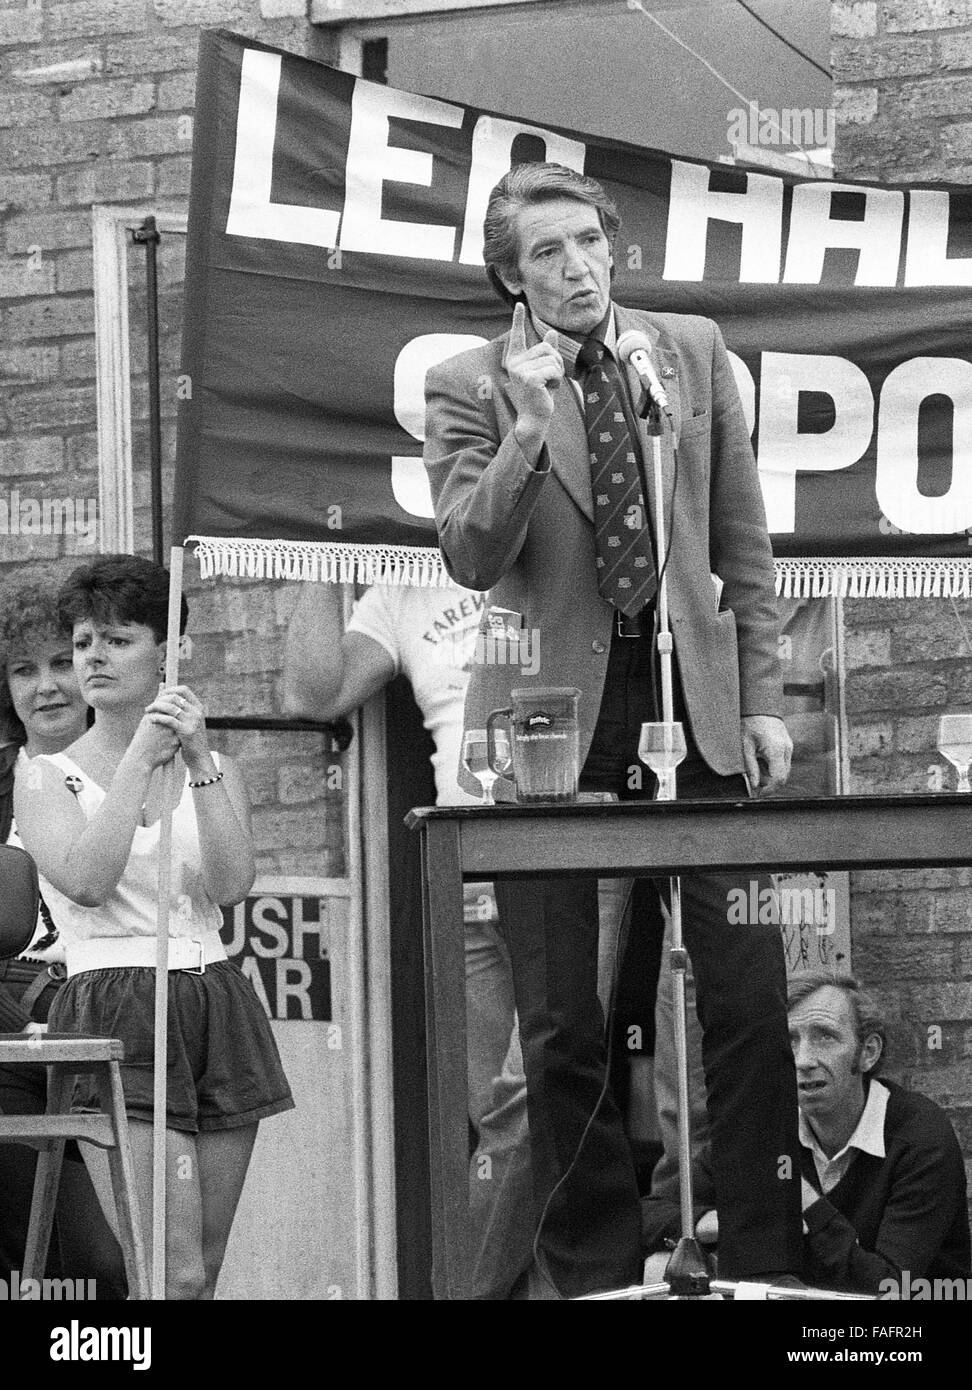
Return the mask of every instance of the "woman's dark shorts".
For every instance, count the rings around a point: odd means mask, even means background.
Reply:
[[[295,1106],[265,1011],[248,981],[234,962],[220,961],[207,966],[203,974],[169,971],[167,1127],[192,1134],[247,1126],[264,1118]],[[82,972],[70,978],[58,994],[49,1017],[50,1031],[110,1037],[122,1040],[126,1056],[120,1067],[127,1114],[133,1119],[151,1122],[153,1110],[153,1070],[155,970],[143,967],[116,967]],[[75,1103],[82,1108],[99,1108],[97,1093],[82,1075]]]

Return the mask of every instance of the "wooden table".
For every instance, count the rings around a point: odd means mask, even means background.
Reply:
[[[466,1024],[462,881],[545,875],[662,876],[700,870],[794,871],[970,865],[972,861],[972,797],[954,794],[738,801],[639,802],[573,805],[417,808],[409,813],[405,824],[421,833],[433,1244],[433,1289],[435,1298],[464,1298],[467,1283],[468,1163]]]

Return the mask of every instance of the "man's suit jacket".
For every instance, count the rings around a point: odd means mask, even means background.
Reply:
[[[459,585],[489,592],[489,604],[521,614],[522,626],[539,640],[539,668],[533,676],[512,664],[491,664],[488,644],[473,669],[466,699],[465,728],[483,728],[489,711],[508,705],[511,688],[568,685],[579,688],[580,758],[583,766],[601,703],[615,611],[598,593],[589,453],[580,402],[567,380],[560,387],[544,450],[534,469],[512,433],[516,418],[502,361],[508,334],[428,370],[425,460],[445,567]],[[671,543],[667,568],[670,614],[678,665],[692,732],[702,756],[715,772],[726,775],[742,771],[740,714],[781,715],[782,695],[772,553],[748,430],[721,334],[713,321],[694,316],[642,313],[615,306],[617,333],[639,328],[653,339],[653,360],[673,404],[678,444],[677,478],[670,433],[663,437],[664,514]],[[655,507],[651,445],[643,422],[638,421],[653,515]],[[461,768],[460,782],[475,793],[476,785]],[[721,602],[711,574],[722,579]]]

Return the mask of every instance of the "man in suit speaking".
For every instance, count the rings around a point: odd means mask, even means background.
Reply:
[[[492,284],[514,309],[510,333],[428,371],[425,455],[445,565],[457,583],[482,591],[540,643],[535,676],[514,665],[474,665],[465,706],[465,727],[482,728],[489,710],[507,705],[513,686],[573,686],[579,689],[581,788],[641,796],[637,748],[642,720],[659,719],[652,640],[659,564],[665,561],[675,653],[675,717],[684,722],[689,755],[679,770],[679,796],[744,798],[751,789],[779,786],[789,773],[790,742],[780,715],[782,697],[772,559],[755,462],[727,355],[717,326],[702,317],[634,312],[612,303],[610,291],[618,213],[599,183],[556,164],[523,164],[510,171],[491,193],[484,225],[484,258]],[[596,879],[498,882],[499,911],[509,931],[527,1083],[537,1218],[543,1217],[540,1249],[558,1292],[570,1296],[639,1278],[639,1210],[634,1168],[619,1114],[605,1086],[604,1017],[597,993],[598,900]],[[720,1273],[729,1277],[794,1274],[800,1271],[801,1225],[795,1082],[788,1040],[783,952],[777,928],[727,922],[728,877],[709,875],[683,881],[683,925],[697,980],[721,1238]],[[671,403],[672,425],[663,435],[663,499],[644,492],[637,457],[651,458],[636,373],[614,356],[619,337],[631,329],[648,335],[654,367]],[[662,505],[671,542],[667,558],[652,553],[652,514]]]

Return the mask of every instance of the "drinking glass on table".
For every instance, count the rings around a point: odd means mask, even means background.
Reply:
[[[972,713],[941,715],[937,747],[944,757],[953,764],[959,774],[957,788],[958,792],[972,792],[968,774],[972,758]]]
[[[468,772],[479,781],[483,794],[484,804],[494,805],[493,788],[499,773],[490,766],[488,758],[487,733],[485,729],[466,730],[463,738],[462,761]],[[500,731],[495,737],[496,760],[502,770],[507,771],[512,763],[512,755],[508,737]]]
[[[643,722],[638,749],[639,758],[657,775],[659,783],[656,800],[676,800],[675,770],[686,757],[686,744],[683,726],[679,721],[669,722]]]

